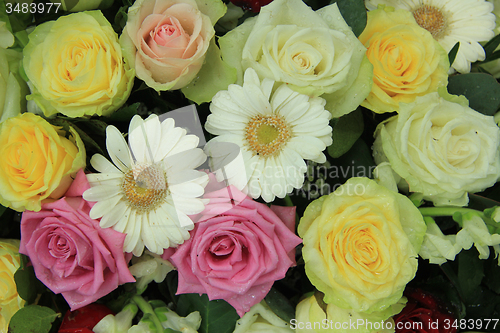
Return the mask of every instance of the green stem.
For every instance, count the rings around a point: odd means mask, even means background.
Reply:
[[[293,207],[291,206],[295,206],[294,205],[290,197],[288,196],[290,195],[286,195],[283,200],[285,201],[286,206]]]
[[[422,207],[424,208],[419,208],[420,213],[424,216],[429,216],[433,217],[440,216],[453,216],[454,213],[458,212],[463,214],[468,213],[473,213],[478,215],[482,217],[484,217],[484,216],[483,212],[468,208],[452,207]]]
[[[486,225],[490,225],[495,228],[498,228],[498,224],[491,219],[485,216],[484,212],[468,208],[456,207],[458,208],[452,207],[424,207],[419,209],[420,213],[425,217],[427,216],[431,217],[444,216],[453,216],[453,214],[457,212],[462,214],[471,213],[475,214],[483,220]],[[460,223],[458,224],[462,227]]]
[[[154,311],[152,307],[143,297],[139,295],[136,295],[132,297],[132,301],[136,303],[139,308],[144,314],[148,313],[152,315],[152,319],[155,325],[157,333],[158,332],[163,332],[164,329]]]

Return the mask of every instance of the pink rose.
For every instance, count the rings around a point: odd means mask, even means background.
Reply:
[[[194,79],[202,65],[211,40],[215,33],[213,26],[218,18],[224,14],[225,8],[221,0],[209,0],[200,4],[193,0],[138,0],[128,9],[128,20],[120,40],[123,47],[125,59],[136,71],[136,76],[148,85],[158,91],[177,89],[184,87]]]
[[[170,258],[179,272],[178,294],[187,293],[206,293],[210,300],[223,299],[232,305],[241,316],[266,296],[275,281],[284,278],[289,267],[295,265],[295,248],[302,240],[293,233],[295,222],[295,207],[282,207],[274,206],[270,208],[247,197],[232,186],[204,195],[211,200],[206,208],[207,218],[201,218],[191,233],[191,238],[181,245]],[[233,206],[228,209],[227,204],[231,202]]]
[[[125,235],[110,228],[102,229],[99,225],[99,221],[89,218],[89,212],[92,205],[82,198],[82,194],[89,186],[84,171],[80,170],[64,197],[54,202],[42,204],[41,212],[25,211],[22,216],[21,225],[21,243],[19,252],[29,256],[37,277],[42,282],[55,293],[61,293],[69,304],[72,311],[91,303],[108,294],[122,284],[135,281],[128,268],[127,261],[123,252],[123,246]]]

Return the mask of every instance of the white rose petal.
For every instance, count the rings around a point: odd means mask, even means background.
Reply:
[[[435,205],[446,205],[465,206],[468,201],[467,192],[478,192],[495,184],[500,175],[500,157],[498,148],[500,141],[500,130],[491,116],[485,116],[464,105],[446,100],[434,92],[416,99],[414,103],[400,104],[400,114],[380,124],[375,133],[376,137],[373,148],[375,162],[379,164],[388,161],[393,169],[402,179],[399,184],[401,189],[408,186],[409,191],[422,193],[425,200],[432,200]]]

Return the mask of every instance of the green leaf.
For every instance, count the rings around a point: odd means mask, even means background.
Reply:
[[[87,158],[89,160],[94,153],[99,153],[105,156],[107,156],[98,143],[93,139],[99,136],[105,136],[105,127],[104,130],[97,131],[100,127],[95,125],[88,120],[83,120],[84,118],[80,119],[79,127],[67,119],[71,119],[73,121],[78,121],[79,117],[75,119],[58,117],[56,118],[51,118],[47,119],[51,124],[56,126],[60,126],[67,132],[69,131],[69,127],[72,127],[78,134],[85,145]],[[85,124],[90,124],[89,128],[81,127],[82,125],[85,126]],[[106,123],[101,122],[95,124],[104,124]],[[88,133],[92,133],[92,138]]]
[[[361,33],[362,33],[366,25],[367,19],[367,12],[365,7],[364,0],[335,0],[330,3],[336,3],[343,17],[346,22],[352,29],[357,38]]]
[[[409,198],[412,202],[417,208],[421,206],[424,203],[423,198],[423,194],[421,193],[412,193],[409,197]]]
[[[473,109],[481,113],[488,115],[494,115],[500,106],[500,85],[493,76],[483,73],[469,73],[467,74],[463,74],[450,76],[448,86],[448,93],[456,95],[464,95],[469,101],[469,106]]]
[[[485,266],[485,273],[484,284],[488,287],[495,292],[500,295],[500,279],[497,277],[500,277],[500,267],[498,264],[498,258],[494,258],[494,256],[490,256],[486,265]]]
[[[105,118],[106,121],[110,123],[115,122],[129,122],[134,115],[137,114],[138,109],[141,103],[139,102],[138,102],[131,105],[125,106],[119,109],[113,113],[108,117]]]
[[[176,295],[176,293],[178,282],[178,274],[176,270],[172,270],[174,271],[169,272],[163,282],[158,284],[158,287],[161,294],[164,298],[170,302],[170,301],[175,305],[173,306],[177,307],[179,295]]]
[[[478,64],[482,64],[490,62],[496,60],[500,58],[500,49],[499,51],[495,51],[493,54],[483,61],[479,62],[478,63]]]
[[[0,205],[0,216],[4,215],[3,214],[7,209],[7,207]]]
[[[23,268],[19,268],[14,275],[15,280],[17,289],[19,296],[23,299],[29,304],[33,303],[39,293],[45,292],[45,287],[36,277],[34,271],[33,266],[28,266]]]
[[[332,159],[331,164],[336,167],[330,172],[327,181],[332,180],[329,178],[337,178],[333,180],[339,184],[343,183],[348,179],[352,177],[364,177],[373,178],[373,171],[376,165],[373,160],[371,150],[365,142],[360,137],[353,145],[350,150],[339,158]],[[331,177],[336,176],[338,177]]]
[[[496,206],[500,206],[500,198],[496,197],[495,199],[476,194],[469,193],[469,202],[467,207],[470,208],[478,210],[482,210]]]
[[[484,275],[483,268],[483,264],[482,260],[478,258],[478,252],[474,249],[470,249],[472,250],[462,251],[458,256],[458,281],[460,288],[460,293],[466,304],[470,303],[474,299],[476,295],[475,295]]]
[[[460,46],[460,42],[457,42],[453,47],[448,54],[449,61],[450,65],[452,65],[455,59],[458,52]]]
[[[276,315],[286,322],[290,322],[291,319],[295,318],[295,310],[286,297],[281,293],[274,288],[271,289],[265,298],[267,304]]]
[[[500,44],[500,35],[497,35],[485,44],[483,48],[484,48],[486,59],[483,61],[485,62],[490,60],[488,59],[494,52]]]
[[[11,209],[0,206],[2,213],[0,217],[0,238],[15,238],[20,239],[20,232],[19,223],[21,214]]]
[[[45,333],[49,332],[52,326],[52,322],[61,315],[50,308],[37,305],[29,305],[29,306],[22,308],[14,314],[10,322],[8,331],[11,333]]]
[[[29,11],[26,13],[22,13],[22,11],[18,13],[14,12],[9,15],[8,15],[12,29],[13,33],[24,30],[32,23],[33,18],[33,14],[29,13]],[[16,4],[16,1],[5,1],[5,3],[12,3],[12,8],[14,8]]]
[[[215,43],[215,38],[213,38],[207,52],[204,64],[199,72],[197,77],[188,85],[181,90],[187,98],[198,104],[211,101],[213,97],[218,91],[227,89],[230,84],[236,82],[237,76],[237,71],[222,60],[220,48]]]
[[[334,158],[338,158],[348,151],[361,135],[364,129],[363,116],[361,111],[358,107],[358,109],[339,118],[335,125],[333,127],[332,135],[333,143],[328,148],[329,155]]]
[[[237,321],[239,317],[234,308],[224,300],[217,300],[209,301],[206,294],[201,295],[195,294],[183,294],[179,296],[178,306],[176,311],[179,315],[184,317],[194,311],[199,311],[202,319],[201,325],[198,331],[201,333],[210,333],[214,332],[221,333],[229,333],[233,332]]]
[[[126,24],[127,23],[128,15],[128,7],[130,6],[122,6],[124,7],[120,7],[120,8],[116,14],[114,20],[114,24],[112,25],[115,32],[121,32]]]

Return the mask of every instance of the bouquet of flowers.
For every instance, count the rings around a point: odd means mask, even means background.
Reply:
[[[233,333],[268,332],[498,332],[500,328],[500,137],[500,72],[499,1],[473,0],[66,0],[56,3],[34,0],[0,0],[0,332],[86,332],[107,333],[168,332]]]

